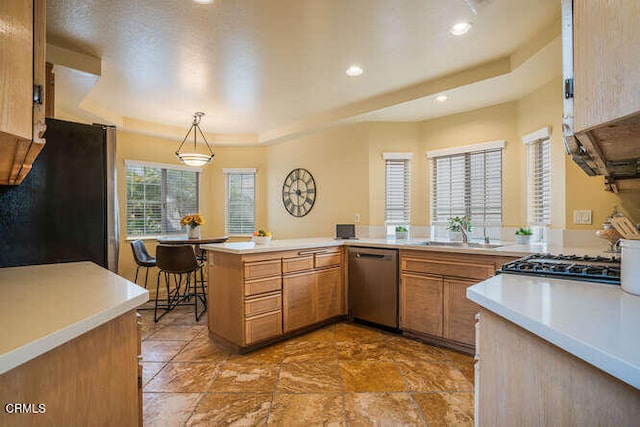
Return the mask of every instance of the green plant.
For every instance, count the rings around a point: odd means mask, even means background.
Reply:
[[[529,236],[534,234],[530,228],[519,228],[515,233],[515,235]]]
[[[395,232],[408,232],[408,229],[406,227],[402,226],[401,227],[400,225],[395,227]]]
[[[455,232],[459,232],[463,231],[470,232],[472,229],[471,219],[466,216],[461,217],[457,216],[448,219],[448,225],[447,229]]]

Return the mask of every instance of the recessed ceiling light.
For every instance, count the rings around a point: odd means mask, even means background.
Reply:
[[[460,36],[465,34],[471,29],[472,25],[471,23],[462,21],[464,22],[455,23],[449,30],[450,34],[457,36]]]
[[[214,0],[192,0],[195,2],[201,4],[209,4],[213,3]]]
[[[438,95],[440,96],[436,96],[433,101],[435,103],[443,103],[449,100],[449,97],[446,95]]]
[[[358,65],[351,65],[345,72],[347,76],[353,77],[362,75],[364,71],[363,68]]]

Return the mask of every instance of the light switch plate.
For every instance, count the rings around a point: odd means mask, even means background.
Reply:
[[[592,224],[592,210],[574,210],[573,213],[573,220],[574,224],[579,225],[588,225]]]
[[[355,223],[359,223],[360,221],[360,214],[358,213],[357,212],[354,216],[354,221]]]

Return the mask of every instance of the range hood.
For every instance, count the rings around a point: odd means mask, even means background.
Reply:
[[[573,134],[567,125],[565,116],[565,130],[564,137],[566,149],[572,160],[576,163],[590,176],[600,175],[605,176],[605,190],[615,192],[633,190],[640,190],[640,114],[635,114],[589,130]]]

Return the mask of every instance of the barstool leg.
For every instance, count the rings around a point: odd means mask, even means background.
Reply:
[[[159,271],[157,278],[157,282],[155,299],[154,316],[154,322],[157,323],[159,319],[158,319],[157,315],[158,301],[159,292],[160,278],[160,273]]]
[[[134,283],[138,284],[137,283],[138,274],[140,266],[138,265],[136,269],[135,277],[134,279]],[[146,286],[145,287],[146,289]]]
[[[144,286],[146,290],[147,287],[147,285],[148,277],[149,267],[146,267],[145,280]]]

